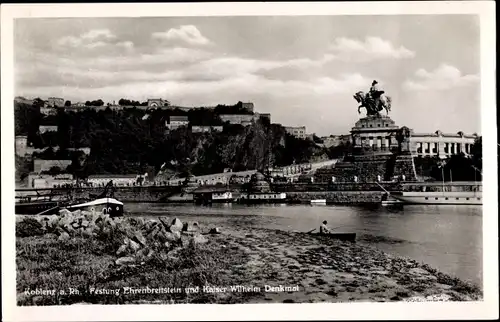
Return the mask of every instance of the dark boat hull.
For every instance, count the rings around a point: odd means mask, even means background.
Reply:
[[[59,203],[55,201],[46,201],[44,202],[36,202],[16,203],[15,208],[15,212],[16,214],[25,215],[35,215],[57,207]]]
[[[339,240],[344,241],[355,242],[356,238],[356,233],[333,233],[327,234],[313,233],[309,233],[312,235],[323,238],[327,238]]]

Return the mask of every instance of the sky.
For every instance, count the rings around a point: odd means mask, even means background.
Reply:
[[[124,98],[143,101],[149,98],[163,98],[178,106],[211,106],[219,104],[233,104],[239,101],[254,103],[256,112],[271,113],[273,122],[289,126],[306,126],[307,132],[319,135],[347,134],[359,118],[353,94],[359,90],[367,91],[374,79],[392,100],[391,118],[400,126],[405,125],[420,133],[440,130],[447,133],[480,133],[480,76],[479,17],[472,15],[394,15],[390,16],[286,16],[91,18],[25,18],[16,20],[14,32],[15,95],[30,98],[62,97],[73,102],[100,99],[109,103]]]

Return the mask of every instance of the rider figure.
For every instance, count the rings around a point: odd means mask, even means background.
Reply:
[[[379,89],[379,86],[377,86],[378,83],[375,79],[372,83],[372,87],[371,85],[369,92],[370,96],[374,101],[374,104],[377,110],[381,110],[381,108],[379,108],[380,96],[386,92],[384,91]]]

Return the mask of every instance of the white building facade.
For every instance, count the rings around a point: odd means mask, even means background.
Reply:
[[[187,126],[189,123],[188,116],[170,116],[168,121],[166,121],[165,125],[167,129],[172,130],[174,130],[183,126]]]
[[[462,153],[467,156],[470,155],[472,147],[478,137],[478,134],[467,135],[460,131],[456,134],[446,134],[438,130],[434,133],[413,133],[410,139],[413,154],[422,157],[428,156],[432,157],[436,156],[440,158],[447,158],[453,155]]]

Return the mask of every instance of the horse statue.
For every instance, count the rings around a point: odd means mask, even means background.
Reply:
[[[362,104],[358,106],[358,114],[362,112],[360,110],[363,106],[367,112],[367,116],[380,115],[379,112],[385,109],[388,116],[391,109],[391,97],[382,94],[376,99],[372,97],[369,93],[365,93],[362,91],[360,91],[356,93],[353,96],[359,104]]]

